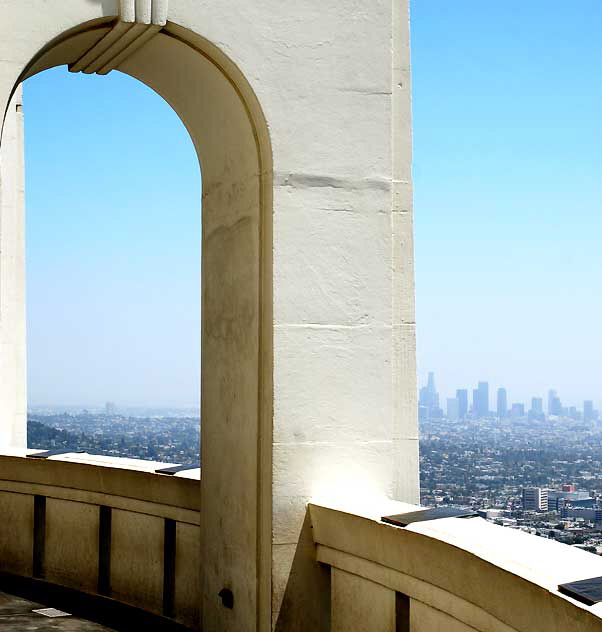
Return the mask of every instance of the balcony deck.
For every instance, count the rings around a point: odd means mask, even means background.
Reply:
[[[53,630],[75,632],[105,632],[113,629],[70,615],[66,616],[47,616],[34,611],[41,609],[52,608],[52,604],[41,604],[19,597],[17,597],[0,591],[0,628],[8,632],[12,630],[18,631],[25,630],[38,631]]]

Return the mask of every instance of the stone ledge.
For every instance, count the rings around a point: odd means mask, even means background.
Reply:
[[[0,485],[18,484],[22,486],[21,493],[45,494],[39,487],[61,489],[60,497],[64,497],[69,489],[79,493],[98,494],[174,507],[196,512],[200,510],[199,495],[200,468],[171,475],[157,474],[154,470],[168,467],[173,464],[95,455],[71,453],[53,456],[46,459],[33,459],[26,456],[41,450],[3,450],[0,454]],[[93,499],[86,501],[96,503]]]
[[[374,504],[363,510],[347,510],[341,505],[310,504],[309,509],[319,561],[405,594],[433,608],[443,611],[476,630],[514,630],[522,632],[560,632],[571,628],[586,632],[602,629],[602,604],[588,607],[558,592],[559,583],[602,575],[602,558],[559,543],[494,525],[479,518],[462,519],[450,518],[419,523],[402,528],[382,523],[378,518],[396,507],[398,513],[415,509],[410,505],[388,504],[381,513]]]

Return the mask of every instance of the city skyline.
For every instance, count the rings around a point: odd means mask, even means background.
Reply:
[[[600,235],[602,182],[599,176],[601,127],[602,85],[590,79],[602,75],[599,34],[602,17],[602,3],[592,0],[569,4],[546,0],[491,2],[465,0],[461,3],[413,1],[411,12],[412,35],[416,273],[418,364],[421,383],[427,371],[436,368],[441,393],[452,394],[459,385],[475,386],[480,379],[508,388],[509,400],[528,402],[533,394],[546,398],[549,388],[557,388],[570,406],[592,396],[600,409],[602,390],[599,362],[602,352],[598,318],[602,307]],[[564,88],[556,90],[560,76]]]
[[[559,417],[563,416],[577,418],[578,413],[587,422],[598,418],[598,406],[593,398],[585,398],[576,403],[562,399],[559,395],[559,389],[549,388],[545,394],[545,398],[536,393],[524,399],[510,396],[505,386],[497,385],[492,388],[488,380],[479,380],[475,389],[471,386],[456,388],[454,393],[447,394],[437,387],[436,371],[428,371],[426,382],[419,376],[419,395],[418,399],[419,409],[438,410],[451,419],[464,418],[469,414],[475,418],[493,416],[501,418],[521,417],[528,415],[534,419],[542,419],[550,415]]]

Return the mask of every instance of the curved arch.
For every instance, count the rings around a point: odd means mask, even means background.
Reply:
[[[253,629],[266,626],[270,616],[271,534],[272,319],[271,281],[272,155],[267,124],[256,96],[239,69],[215,46],[201,36],[169,22],[128,56],[120,60],[117,69],[143,82],[164,98],[176,111],[191,135],[202,169],[202,426],[201,537],[203,629]],[[44,46],[21,70],[11,95],[23,80],[50,67],[66,64],[72,67],[119,23],[114,16],[89,20],[64,32]],[[232,612],[214,606],[223,587],[233,590],[238,607]],[[161,128],[149,130],[149,134],[161,134]],[[127,139],[122,139],[123,149],[127,152]],[[170,186],[167,175],[163,186]]]

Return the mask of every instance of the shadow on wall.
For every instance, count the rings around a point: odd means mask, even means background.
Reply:
[[[330,568],[317,562],[315,558],[315,546],[310,519],[309,509],[307,510],[297,545],[291,569],[280,610],[275,627],[275,632],[303,632],[310,630],[317,632],[327,632],[330,628]]]

